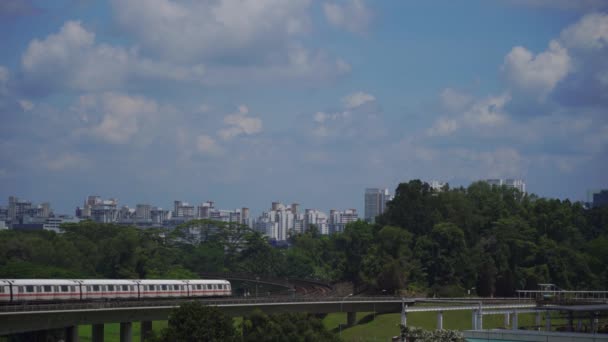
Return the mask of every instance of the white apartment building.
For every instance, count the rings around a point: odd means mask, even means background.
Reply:
[[[443,189],[447,184],[448,183],[436,180],[432,180],[428,183],[429,185],[433,191],[439,192],[443,191]]]
[[[330,210],[329,223],[329,233],[331,234],[340,233],[344,232],[346,225],[349,223],[357,221],[359,218],[356,209],[348,209],[344,211],[340,211],[332,209]]]
[[[483,181],[485,182],[492,186],[505,186],[508,188],[513,188],[517,189],[522,193],[526,193],[526,186],[525,182],[521,179],[487,179]]]
[[[175,201],[174,202],[174,208],[173,217],[194,218],[195,216],[195,209],[193,205],[191,205],[187,202],[177,200]]]

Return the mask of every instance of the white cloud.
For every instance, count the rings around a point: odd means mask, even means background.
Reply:
[[[247,106],[242,105],[238,107],[238,112],[233,114],[227,115],[224,119],[224,123],[230,127],[218,131],[219,136],[224,140],[229,140],[240,135],[250,135],[258,133],[262,131],[262,123],[261,119],[247,116],[249,110]]]
[[[8,93],[8,86],[7,86],[9,79],[10,75],[8,69],[0,64],[0,97],[6,96]]]
[[[80,155],[69,153],[64,153],[59,155],[53,156],[43,156],[43,163],[48,170],[55,171],[60,171],[68,169],[73,169],[80,168],[88,163],[85,159]]]
[[[57,33],[52,34],[41,40],[35,39],[30,42],[21,59],[23,69],[27,78],[36,83],[51,84],[55,86],[65,86],[72,89],[83,90],[96,90],[113,88],[135,79],[165,79],[179,81],[200,81],[204,73],[204,68],[200,65],[196,65],[183,67],[140,57],[138,49],[126,49],[122,47],[95,42],[95,34],[85,29],[79,21],[67,21]]]
[[[204,135],[198,135],[196,145],[198,151],[203,154],[214,155],[219,154],[223,151],[221,148],[211,136],[202,134]]]
[[[330,24],[338,28],[343,29],[355,33],[359,33],[366,32],[372,20],[372,12],[365,4],[363,0],[348,0],[347,3],[340,5],[336,3],[324,3],[323,6],[324,13],[326,18]]]
[[[455,89],[451,88],[445,88],[440,95],[440,99],[443,107],[450,111],[460,111],[467,107],[466,106],[470,104],[473,99],[470,95],[461,92]]]
[[[458,129],[459,125],[457,121],[453,119],[445,118],[439,118],[434,124],[426,133],[430,136],[443,136],[450,135]]]
[[[554,40],[549,43],[549,49],[536,55],[525,48],[520,46],[514,47],[505,58],[502,68],[511,84],[520,89],[537,93],[542,99],[550,92],[554,89],[558,82],[566,77],[571,69],[571,60],[567,50],[558,41]]]
[[[484,99],[474,102],[471,108],[464,113],[464,120],[472,126],[498,126],[506,122],[508,117],[504,110],[505,105],[511,100],[511,96],[505,93],[505,94],[498,96],[490,96]]]
[[[561,41],[569,48],[590,49],[600,49],[608,47],[608,14],[604,13],[592,13],[585,16],[579,21],[563,30],[560,37]]]
[[[87,95],[80,98],[80,103],[77,108],[80,113],[82,121],[89,127],[85,131],[109,143],[116,144],[125,144],[131,141],[131,138],[139,132],[144,122],[149,121],[156,116],[158,109],[156,102],[139,96],[132,96],[116,93],[105,93],[101,95]]]
[[[514,4],[523,5],[531,7],[540,7],[553,8],[565,10],[579,10],[583,11],[590,10],[595,10],[604,9],[608,8],[608,3],[604,0],[505,0]]]
[[[119,25],[127,32],[136,37],[143,47],[169,59],[190,62],[209,57],[213,58],[240,55],[243,50],[250,50],[253,59],[255,53],[263,52],[268,45],[282,45],[291,38],[299,36],[308,31],[311,25],[309,16],[310,0],[259,0],[253,1],[231,0],[201,1],[140,0],[111,0]]]
[[[0,83],[3,83],[8,81],[9,79],[9,72],[7,68],[5,67],[0,65]]]
[[[344,97],[342,100],[343,105],[348,109],[352,109],[360,106],[368,102],[370,102],[375,101],[375,97],[373,95],[359,91],[359,92],[354,93]]]
[[[35,105],[30,101],[23,99],[22,99],[18,101],[18,102],[23,111],[31,111],[34,107]]]

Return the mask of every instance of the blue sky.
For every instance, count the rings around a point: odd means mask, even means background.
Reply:
[[[220,208],[250,207],[257,214],[273,201],[298,202],[308,209],[362,209],[364,187],[390,187],[414,178],[441,180],[465,186],[474,180],[497,177],[525,179],[529,191],[542,196],[584,200],[588,189],[608,188],[608,2],[601,0],[392,1],[320,0],[66,0],[60,1],[2,0],[0,10],[0,204],[11,194],[37,202],[50,201],[57,212],[69,213],[90,194],[118,198],[121,204],[149,203],[168,208],[175,199],[197,203],[213,199]]]

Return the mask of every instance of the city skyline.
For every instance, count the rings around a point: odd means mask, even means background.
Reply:
[[[461,4],[449,1],[275,0],[243,2],[239,0],[109,0],[79,1],[3,0],[0,5],[0,199],[13,195],[39,202],[51,201],[58,212],[71,212],[75,201],[92,193],[119,198],[122,203],[154,203],[169,208],[173,198],[195,203],[211,199],[230,209],[248,205],[256,213],[268,202],[296,199],[304,206],[323,208],[354,208],[362,214],[361,189],[372,187],[393,188],[410,179],[437,179],[457,187],[482,179],[526,179],[528,192],[546,197],[584,201],[588,189],[606,189],[608,182],[608,96],[608,1],[475,0]]]

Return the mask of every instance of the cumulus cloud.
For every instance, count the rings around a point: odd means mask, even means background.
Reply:
[[[87,125],[86,131],[96,137],[109,143],[116,144],[125,144],[131,141],[132,137],[139,132],[144,122],[151,119],[158,111],[158,106],[155,101],[147,99],[143,97],[126,95],[117,93],[105,93],[101,95],[85,95],[80,98],[80,102],[77,109],[81,116],[81,120]]]
[[[196,147],[199,152],[203,154],[212,155],[220,154],[222,151],[221,147],[217,143],[211,136],[203,134],[198,136],[196,143]]]
[[[550,42],[548,50],[535,55],[524,47],[518,46],[513,48],[505,58],[502,68],[511,84],[520,89],[534,92],[539,94],[543,98],[554,89],[558,82],[565,78],[571,69],[571,61],[567,49],[562,46],[558,41],[554,40]]]
[[[440,99],[442,106],[446,109],[450,111],[459,111],[464,109],[473,99],[470,95],[464,93],[452,88],[445,88],[440,95]]]
[[[136,37],[143,47],[167,58],[180,61],[195,61],[204,58],[223,58],[242,54],[247,49],[253,59],[255,53],[264,52],[269,45],[282,45],[289,39],[306,33],[310,27],[309,9],[311,0],[263,0],[249,1],[233,0],[199,1],[143,0],[111,0],[119,25],[127,32]]]
[[[386,133],[382,120],[379,109],[377,105],[371,105],[377,101],[373,95],[359,91],[343,97],[341,100],[342,106],[339,110],[319,111],[312,114],[312,120],[306,124],[312,123],[310,130],[311,135],[315,138],[320,138],[336,140],[345,139],[356,137],[363,140],[368,139],[375,139],[384,136]]]
[[[604,0],[505,0],[514,4],[527,6],[532,7],[549,8],[553,8],[565,10],[582,10],[580,11],[608,9],[608,3]]]
[[[427,132],[429,136],[444,136],[449,135],[456,131],[459,127],[459,123],[454,119],[442,117],[436,120],[434,124]]]
[[[8,92],[7,86],[9,79],[9,72],[7,68],[1,65],[0,66],[0,96],[5,96]]]
[[[238,107],[238,112],[233,114],[228,115],[224,118],[224,122],[228,127],[220,130],[218,134],[224,140],[229,140],[240,135],[250,135],[258,133],[262,131],[262,120],[258,118],[247,116],[249,110],[247,106],[242,105]]]
[[[600,49],[608,47],[608,14],[604,13],[592,13],[585,16],[578,22],[570,26],[563,30],[560,36],[561,39],[567,47],[571,48],[588,49]]]
[[[79,21],[67,21],[56,34],[51,34],[42,40],[36,39],[30,42],[21,59],[22,66],[26,76],[32,83],[56,86],[79,90],[96,90],[113,88],[122,85],[127,81],[139,79],[164,79],[180,81],[189,80],[200,80],[204,72],[204,68],[200,65],[189,66],[185,67],[152,60],[140,57],[138,49],[131,49],[95,42],[95,34],[85,29]]]
[[[361,33],[366,32],[373,18],[372,12],[365,4],[363,0],[350,0],[342,4],[331,2],[324,3],[323,8],[325,16],[328,22],[335,27],[355,33]]]
[[[438,137],[451,135],[458,130],[462,128],[467,128],[479,133],[484,133],[486,129],[495,128],[499,127],[508,122],[509,117],[505,110],[505,106],[511,99],[510,94],[506,93],[498,96],[489,96],[485,98],[474,100],[466,100],[471,103],[465,108],[451,117],[439,117],[434,123],[426,132],[428,136],[434,137]],[[445,92],[442,92],[441,97],[444,98]],[[458,103],[460,108],[462,103]]]
[[[347,109],[352,109],[360,106],[368,102],[375,101],[375,97],[373,95],[359,91],[344,97],[342,101],[344,105]]]
[[[18,102],[23,111],[30,111],[34,108],[35,104],[30,101],[23,99],[22,99],[18,101]]]
[[[62,154],[50,156],[45,154],[41,157],[43,166],[44,164],[48,170],[53,171],[60,171],[64,170],[69,169],[79,168],[88,164],[86,159],[80,155],[71,153],[62,153]]]

